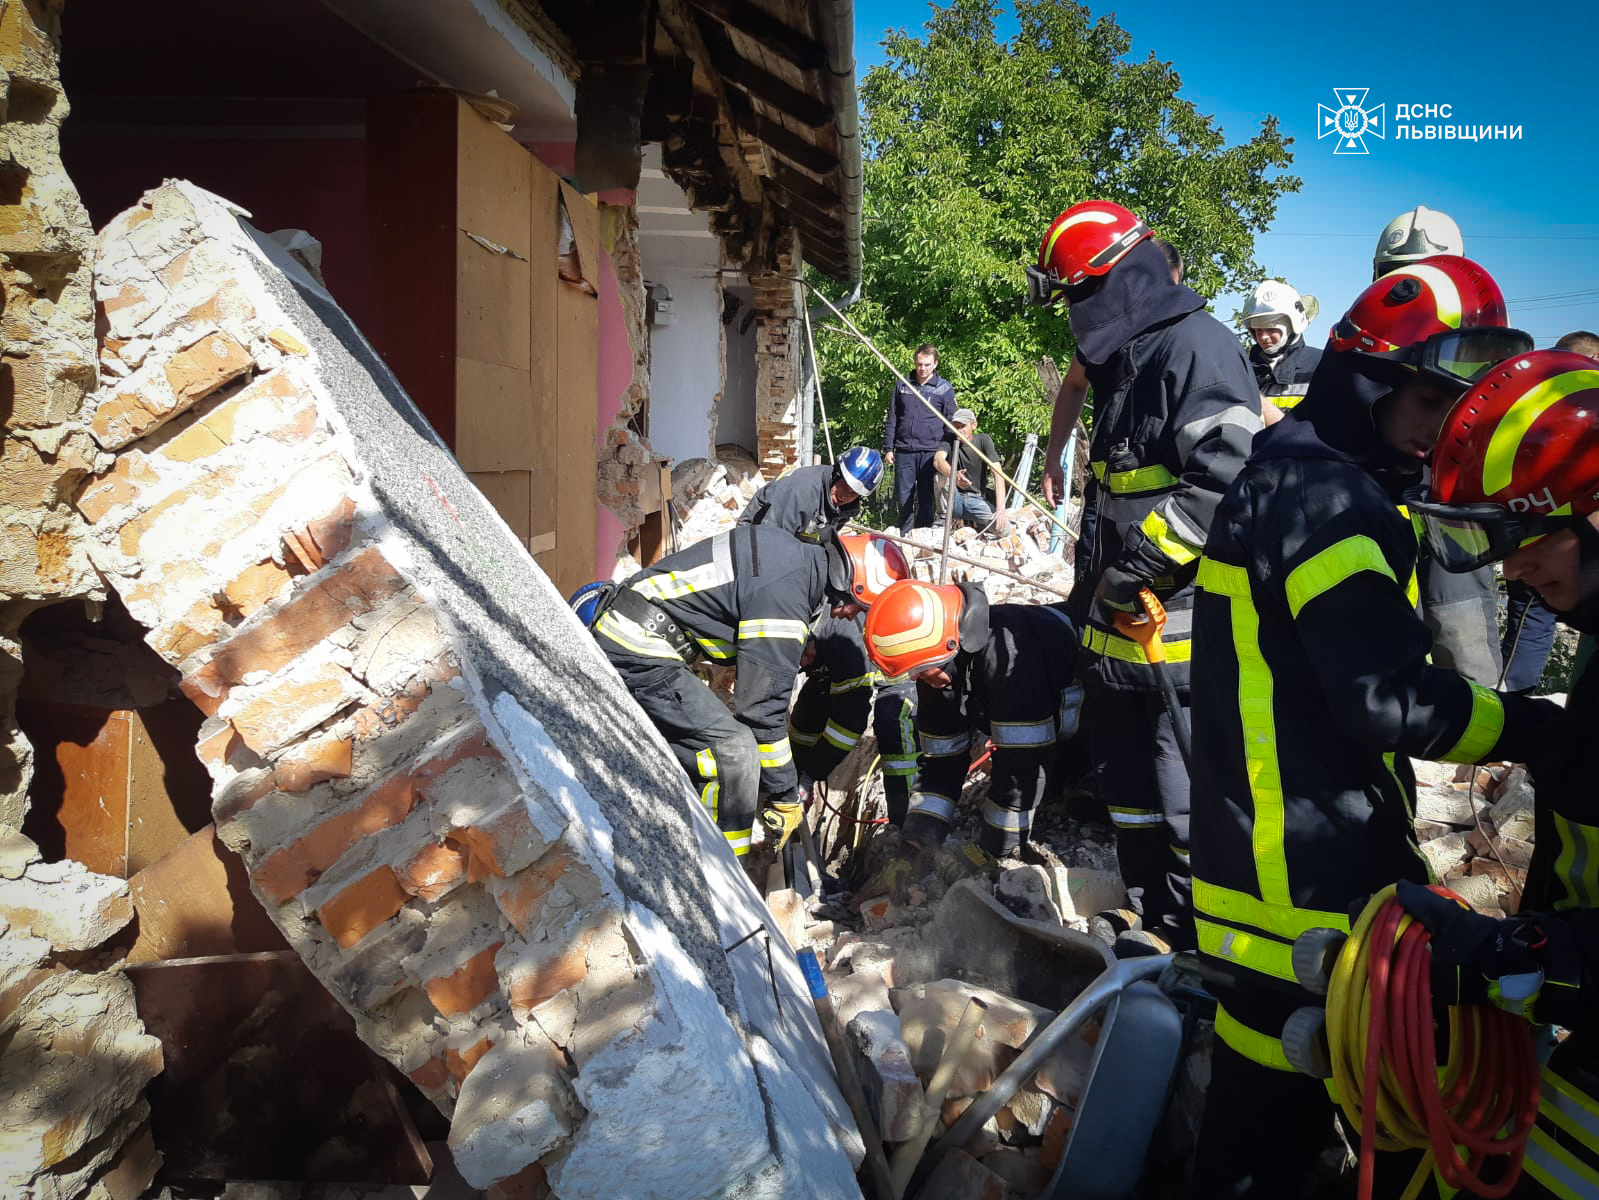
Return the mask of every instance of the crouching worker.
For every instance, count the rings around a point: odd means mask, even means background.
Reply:
[[[826,779],[860,741],[872,712],[873,688],[881,679],[867,656],[863,636],[863,614],[842,617],[824,616],[812,626],[812,645],[807,649],[804,667],[806,679],[789,715],[789,734],[799,772],[801,799],[808,801],[812,783]],[[908,564],[898,545],[866,534],[843,534],[837,540],[852,562],[854,600],[867,609],[888,586],[910,575]]]
[[[1592,781],[1590,734],[1599,735],[1599,671],[1590,664],[1571,686],[1563,723],[1550,714],[1546,751],[1529,762],[1536,788],[1534,847],[1519,915],[1496,922],[1411,883],[1399,884],[1398,901],[1431,930],[1434,1001],[1495,1004],[1572,1031],[1551,1055],[1541,1077],[1539,1111],[1513,1197],[1599,1197],[1599,822]],[[1429,497],[1415,506],[1435,565],[1463,573],[1501,560],[1505,579],[1527,582],[1566,625],[1585,633],[1599,633],[1599,421],[1599,363],[1569,351],[1549,350],[1524,354],[1493,369],[1452,409],[1434,453]]]
[[[799,819],[798,779],[786,726],[788,703],[812,622],[825,612],[842,617],[857,614],[853,560],[829,530],[819,542],[805,541],[778,527],[740,526],[671,555],[632,576],[604,602],[593,623],[595,637],[639,705],[665,737],[736,856],[747,854],[758,803],[764,802],[778,826],[792,831]],[[689,668],[702,655],[716,663],[737,665],[732,712]]]
[[[884,470],[880,453],[869,448],[855,447],[845,452],[832,467],[825,464],[792,469],[756,492],[739,518],[739,523],[781,527],[798,536],[814,540],[824,528],[838,529],[858,514],[863,500],[874,492]]]
[[[919,785],[911,797],[902,835],[908,854],[939,848],[951,826],[974,749],[989,735],[994,743],[989,793],[981,808],[982,822],[978,845],[990,867],[994,858],[1018,851],[1028,840],[1034,812],[1049,783],[1059,739],[1075,734],[1081,690],[1073,681],[1077,642],[1076,630],[1060,606],[990,604],[980,585],[935,585],[909,580],[891,586],[872,607],[864,626],[868,654],[889,681],[914,678],[918,692],[916,722],[921,750]]]

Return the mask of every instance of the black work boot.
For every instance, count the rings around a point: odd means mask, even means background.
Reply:
[[[1142,923],[1138,914],[1129,909],[1121,908],[1102,911],[1088,920],[1088,932],[1109,946],[1114,947],[1120,935],[1142,929]]]

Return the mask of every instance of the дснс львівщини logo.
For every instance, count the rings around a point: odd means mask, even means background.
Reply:
[[[1364,138],[1368,133],[1380,139],[1384,137],[1384,105],[1380,104],[1368,109],[1363,105],[1370,88],[1333,88],[1339,106],[1335,109],[1322,104],[1318,105],[1318,139],[1336,135],[1335,154],[1369,154]]]

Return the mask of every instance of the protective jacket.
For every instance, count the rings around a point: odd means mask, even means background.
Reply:
[[[1193,586],[1198,560],[1216,505],[1247,457],[1252,439],[1261,428],[1259,394],[1235,335],[1203,311],[1204,300],[1186,287],[1172,283],[1164,255],[1146,239],[1109,272],[1098,292],[1071,304],[1070,318],[1096,399],[1090,454],[1098,504],[1086,575],[1080,578],[1070,611],[1080,625],[1084,651],[1080,666],[1085,677],[1117,689],[1156,690],[1158,683],[1138,644],[1116,633],[1108,613],[1089,601],[1101,574],[1112,565],[1150,584],[1168,611],[1165,645],[1169,671],[1178,687],[1187,687]]]
[[[814,660],[806,670],[806,681],[789,715],[789,733],[801,774],[811,780],[825,780],[860,740],[870,719],[874,684],[881,678],[868,657],[864,640],[864,614],[850,618],[822,617],[812,626],[816,647]]]
[[[830,494],[835,474],[835,466],[822,464],[792,469],[758,490],[739,518],[739,524],[776,526],[798,536],[813,536],[823,528],[839,529],[859,512],[861,501],[857,498],[841,507],[834,505]]]
[[[1279,1038],[1283,1021],[1294,1008],[1313,1001],[1294,984],[1290,947],[1297,935],[1315,926],[1347,930],[1350,905],[1398,879],[1430,880],[1413,831],[1415,785],[1409,758],[1464,762],[1511,758],[1521,762],[1538,741],[1548,702],[1503,696],[1427,664],[1430,637],[1415,611],[1416,536],[1396,499],[1412,477],[1390,469],[1401,461],[1377,436],[1370,408],[1390,387],[1369,358],[1325,355],[1304,405],[1265,434],[1218,509],[1198,572],[1199,592],[1194,613],[1192,815],[1193,904],[1200,950],[1236,982],[1222,992],[1216,1032],[1234,1049],[1259,1064],[1287,1069]]]
[[[612,657],[689,663],[701,654],[717,663],[737,665],[732,714],[754,733],[759,754],[761,791],[777,795],[796,786],[796,773],[787,728],[788,702],[812,621],[823,604],[827,574],[827,550],[773,526],[738,526],[666,557],[630,578],[595,623],[595,633]]]
[[[1320,360],[1322,351],[1306,344],[1302,336],[1296,335],[1279,355],[1267,357],[1257,344],[1250,348],[1248,358],[1261,394],[1284,412],[1289,411],[1299,403],[1307,392],[1310,380]]]
[[[952,685],[941,690],[919,680],[916,722],[921,751],[919,785],[911,795],[905,837],[924,845],[940,843],[952,823],[974,750],[974,737],[991,736],[994,745],[989,792],[981,808],[983,824],[978,843],[996,856],[1016,848],[1026,840],[1035,806],[1043,795],[1059,738],[1075,734],[1080,689],[1072,683],[1077,652],[1075,630],[1062,605],[989,605],[980,585],[960,584],[966,600],[960,628],[961,648],[950,670]]]
[[[918,398],[913,390],[902,382],[895,382],[885,426],[884,452],[901,451],[933,452],[938,449],[948,429]],[[945,418],[952,418],[956,410],[955,393],[952,385],[935,372],[927,382],[915,386]]]

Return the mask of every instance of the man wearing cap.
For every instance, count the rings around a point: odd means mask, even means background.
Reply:
[[[975,414],[970,408],[960,408],[951,417],[956,430],[946,435],[934,458],[934,467],[940,477],[947,479],[953,466],[957,486],[953,496],[954,518],[970,522],[981,531],[992,527],[1001,535],[1007,530],[1006,494],[1004,480],[996,474],[993,478],[994,498],[992,504],[987,497],[990,470],[989,463],[997,461],[997,452],[991,436],[977,431]]]

